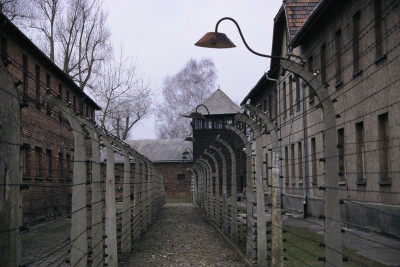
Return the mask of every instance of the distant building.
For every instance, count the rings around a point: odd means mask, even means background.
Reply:
[[[191,173],[185,170],[192,165],[193,152],[192,142],[175,139],[151,139],[147,140],[141,140],[125,141],[137,151],[151,160],[155,167],[159,169],[164,179],[165,193],[167,197],[190,197],[191,183]],[[184,157],[182,155],[186,150],[190,153]]]
[[[213,145],[220,148],[222,146],[214,139],[219,135],[224,140],[229,143],[235,152],[237,164],[237,193],[241,193],[246,185],[246,173],[245,154],[243,151],[244,145],[242,141],[236,133],[226,128],[226,124],[234,124],[234,116],[240,111],[240,107],[229,98],[221,89],[217,89],[211,96],[198,106],[197,111],[205,117],[205,119],[193,119],[191,125],[192,125],[194,142],[193,141],[194,162],[202,155],[205,149],[210,150],[209,146]],[[226,159],[231,160],[229,154],[226,149],[222,149]],[[231,178],[231,171],[229,167],[227,171],[227,176]],[[230,178],[228,178],[228,191],[230,195]],[[183,115],[187,117],[192,112],[196,111],[194,108],[193,110]],[[208,159],[211,165],[214,166],[211,159]],[[218,176],[222,179],[222,174]],[[222,186],[222,181],[220,181],[220,186]],[[222,169],[220,168],[219,172],[221,173]]]

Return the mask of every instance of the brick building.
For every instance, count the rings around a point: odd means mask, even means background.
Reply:
[[[337,174],[339,179],[338,190],[343,203],[341,207],[341,223],[353,227],[358,227],[400,236],[398,215],[400,207],[398,195],[400,190],[398,161],[400,157],[399,144],[399,88],[398,75],[400,50],[398,45],[400,41],[399,26],[400,7],[398,1],[381,0],[359,1],[311,1],[307,0],[297,1],[286,0],[274,20],[274,34],[271,54],[285,57],[289,50],[307,61],[304,66],[308,70],[328,93],[335,108],[337,140],[330,140],[337,145],[338,161]],[[242,105],[251,98],[251,103],[270,113],[272,118],[281,120],[283,181],[283,208],[305,212],[311,215],[323,214],[323,199],[324,193],[320,188],[324,186],[325,175],[324,170],[324,121],[319,100],[310,86],[294,73],[282,72],[279,59],[272,59],[268,76],[279,80],[279,100],[275,82],[267,79],[264,75],[242,102]],[[271,146],[267,135],[264,140],[266,154]],[[266,158],[267,165],[272,165],[271,159]],[[278,104],[281,112],[277,113]]]
[[[69,213],[71,204],[72,169],[74,156],[74,145],[72,132],[68,122],[61,114],[61,112],[44,101],[41,96],[46,93],[55,95],[69,105],[74,112],[83,114],[94,121],[95,111],[101,108],[74,83],[72,79],[67,75],[26,36],[10,21],[0,12],[0,49],[2,62],[7,68],[9,74],[15,82],[19,97],[22,117],[22,129],[23,183],[30,187],[22,190],[23,202],[22,208],[24,223],[34,224],[52,217]]]
[[[192,165],[192,153],[193,149],[192,142],[175,139],[151,139],[147,140],[143,140],[125,141],[137,151],[151,160],[154,165],[161,173],[164,179],[165,193],[167,197],[185,197],[190,198],[191,190],[191,173],[185,170]],[[185,158],[182,158],[182,154],[186,151],[190,153]]]

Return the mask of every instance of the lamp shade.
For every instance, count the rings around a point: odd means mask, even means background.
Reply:
[[[187,116],[187,118],[198,119],[205,119],[205,117],[200,113],[196,111],[191,113]]]
[[[236,47],[233,43],[224,33],[214,32],[207,32],[195,45],[200,47],[217,48],[231,48]]]

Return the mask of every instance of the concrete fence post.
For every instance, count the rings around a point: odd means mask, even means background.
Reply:
[[[201,183],[201,189],[202,195],[201,199],[202,207],[205,212],[207,212],[206,205],[206,201],[207,197],[210,197],[207,194],[206,181],[208,178],[209,182],[212,176],[212,171],[211,167],[208,162],[205,159],[201,158],[199,160],[200,164],[203,168],[204,172]],[[210,206],[210,199],[208,203],[208,209]]]
[[[130,165],[130,161],[128,153],[126,149],[122,146],[120,146],[124,158],[124,162],[123,197],[123,201],[122,224],[122,229],[121,246],[122,252],[131,252],[131,201],[130,197],[131,193]]]
[[[146,202],[146,198],[147,174],[147,170],[145,162],[145,160],[144,158],[141,162],[141,172],[142,170],[141,176],[141,180],[140,207],[140,230],[142,236],[145,230],[145,222]]]
[[[236,158],[235,153],[230,145],[225,141],[218,136],[217,135],[216,140],[216,141],[222,144],[228,151],[230,155],[231,159],[231,214],[230,218],[231,224],[231,239],[233,243],[237,246],[238,244],[238,231],[237,210],[237,185],[236,164]]]
[[[43,99],[57,106],[68,121],[72,128],[74,139],[74,153],[73,176],[72,201],[71,216],[71,239],[70,262],[72,266],[86,266],[87,264],[88,247],[87,232],[87,214],[86,179],[87,181],[86,172],[86,158],[83,127],[85,125],[81,122],[80,118],[73,113],[68,106],[67,106],[59,100],[48,94],[42,96]]]
[[[114,151],[111,142],[107,136],[102,136],[101,140],[105,146],[106,150],[107,159],[106,166],[106,177],[105,186],[106,190],[105,203],[105,218],[106,216],[105,225],[105,232],[106,236],[105,241],[106,248],[105,251],[105,255],[106,263],[110,266],[118,266],[117,247],[116,206],[115,199],[115,190]]]
[[[0,97],[1,119],[2,121],[0,149],[0,191],[1,189],[0,199],[0,266],[19,266],[21,262],[21,244],[20,227],[22,223],[22,201],[20,185],[22,181],[22,151],[20,146],[22,138],[21,121],[21,114],[18,94],[12,79],[4,65],[0,61]]]
[[[267,250],[266,227],[265,198],[264,191],[264,186],[262,174],[262,137],[260,128],[255,121],[254,121],[247,116],[241,114],[235,115],[235,120],[242,122],[246,124],[250,127],[253,132],[255,136],[256,144],[255,151],[256,149],[256,171],[255,175],[256,181],[256,197],[257,231],[257,266],[267,266]]]
[[[208,151],[204,151],[204,154],[210,157],[214,163],[215,169],[215,198],[214,202],[215,214],[215,220],[216,224],[220,229],[221,227],[221,221],[220,196],[220,192],[219,173],[219,166],[218,162],[214,156],[210,153]]]
[[[235,132],[241,139],[245,146],[246,158],[246,215],[247,213],[246,220],[246,227],[247,231],[246,244],[246,257],[253,262],[256,257],[256,251],[254,223],[254,211],[253,207],[254,201],[253,176],[252,171],[252,151],[251,144],[242,130],[227,124],[227,128]]]
[[[227,192],[227,174],[226,159],[224,155],[221,151],[221,150],[211,145],[210,148],[216,151],[219,156],[220,156],[222,164],[222,230],[227,236],[229,232],[228,219],[228,213]]]
[[[104,233],[103,228],[104,223],[103,220],[103,212],[102,189],[101,175],[100,160],[100,140],[99,135],[97,131],[91,127],[84,127],[88,131],[91,138],[92,152],[92,213],[91,218],[92,222],[92,244],[91,248],[92,252],[92,262],[93,266],[98,266],[103,264],[104,260],[103,256],[104,252],[103,243],[103,237]]]
[[[141,178],[141,159],[138,153],[134,154],[135,166],[134,187],[134,218],[133,223],[134,227],[134,239],[139,239],[140,237],[140,221],[141,201],[141,190],[140,186],[141,186],[140,182]]]
[[[324,140],[325,152],[325,178],[324,183],[325,195],[324,208],[325,214],[324,219],[325,233],[324,231],[325,247],[325,265],[342,266],[343,264],[341,244],[340,208],[339,203],[339,191],[337,141],[336,118],[335,108],[327,90],[323,87],[322,83],[305,68],[298,63],[288,60],[282,60],[281,65],[282,69],[295,73],[311,86],[314,90],[321,105],[324,119],[325,136]]]
[[[272,234],[271,241],[272,239],[271,252],[271,265],[276,266],[283,266],[283,249],[282,232],[281,199],[282,189],[280,186],[280,180],[282,176],[281,169],[281,160],[282,156],[280,144],[277,131],[275,127],[269,118],[269,114],[263,112],[257,108],[249,104],[246,104],[245,107],[249,110],[257,115],[262,121],[264,125],[267,129],[269,131],[272,144],[273,153],[272,164],[272,191],[272,208],[271,212]]]

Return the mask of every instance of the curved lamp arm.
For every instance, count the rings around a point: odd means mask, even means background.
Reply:
[[[224,17],[219,20],[216,25],[215,30],[216,34],[218,31],[218,27],[221,22],[225,20],[229,20],[233,22],[236,26],[239,32],[241,38],[244,44],[248,50],[254,54],[262,57],[273,58],[282,59],[286,59],[284,58],[279,56],[275,56],[263,54],[257,52],[250,48],[245,39],[240,28],[239,24],[233,18],[229,17]]]

